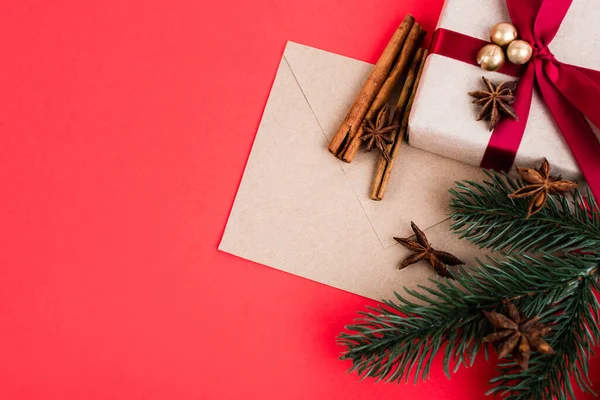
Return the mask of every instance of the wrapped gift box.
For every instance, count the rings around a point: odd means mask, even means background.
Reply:
[[[482,75],[497,83],[515,78],[501,73],[485,71],[478,67],[433,53],[428,58],[409,122],[409,142],[412,146],[474,165],[480,164],[492,133],[488,131],[487,121],[476,121],[479,110],[467,92],[483,89],[481,79]],[[538,164],[545,156],[553,166],[553,174],[561,174],[568,179],[580,179],[581,175],[578,166],[537,89],[534,94],[530,113],[525,132],[515,161],[517,165],[531,166]],[[600,2],[596,0],[574,0],[557,35],[549,47],[559,61],[600,71],[600,30],[597,25],[600,20]],[[510,21],[506,0],[446,0],[438,26],[450,30],[488,41],[491,27],[499,22]],[[596,134],[600,138],[597,127],[593,127]]]

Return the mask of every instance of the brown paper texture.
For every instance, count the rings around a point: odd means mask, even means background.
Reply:
[[[457,180],[482,178],[482,172],[477,168],[407,146],[402,149],[385,199],[378,203],[368,197],[377,158],[372,154],[359,154],[351,165],[341,162],[327,152],[327,145],[347,112],[372,68],[370,64],[290,42],[285,49],[243,177],[219,249],[262,264],[377,300],[391,297],[404,286],[413,288],[435,276],[431,266],[424,262],[399,271],[398,264],[411,253],[392,240],[394,236],[411,237],[410,220],[425,230],[432,244],[470,263],[480,253],[476,247],[450,233],[448,217],[450,196],[447,191]]]
[[[487,72],[478,67],[437,55],[431,55],[428,59],[409,123],[410,144],[415,147],[474,165],[480,164],[491,135],[484,121],[475,121],[479,108],[474,106],[468,92],[482,88],[481,76],[497,82],[516,79],[503,74]],[[534,92],[533,102],[524,136],[516,160],[517,165],[536,165],[545,156],[553,166],[553,173],[562,175],[568,179],[580,179],[581,175],[577,165],[550,113],[538,93]],[[572,5],[556,37],[549,47],[559,61],[594,69],[600,69],[600,31],[597,24],[600,19],[600,3],[596,0],[575,0]],[[438,26],[488,41],[490,28],[498,22],[510,21],[505,0],[446,0]]]

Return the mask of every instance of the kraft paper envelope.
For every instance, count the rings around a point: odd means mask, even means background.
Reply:
[[[411,237],[410,220],[414,222],[425,231],[434,247],[451,252],[467,263],[482,254],[476,247],[450,233],[448,217],[450,196],[447,192],[457,180],[481,180],[483,176],[478,168],[403,145],[385,199],[379,203],[368,198],[377,158],[373,153],[360,153],[351,165],[343,163],[328,152],[327,145],[361,88],[372,68],[370,64],[290,42],[285,49],[243,177],[219,249],[262,264],[377,300],[391,297],[404,286],[413,288],[420,284],[430,284],[427,279],[435,276],[432,267],[424,261],[400,271],[397,265],[411,253],[395,242],[392,237]]]

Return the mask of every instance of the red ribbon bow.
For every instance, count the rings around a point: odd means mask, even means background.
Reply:
[[[532,44],[534,51],[532,59],[527,65],[520,67],[510,64],[505,65],[500,72],[520,77],[514,108],[520,120],[503,119],[493,132],[481,164],[484,169],[509,170],[513,163],[524,133],[530,111],[534,85],[538,88],[556,123],[561,131],[590,187],[596,198],[600,199],[600,144],[585,117],[600,128],[600,72],[559,62],[547,47],[554,38],[573,0],[506,0],[513,24],[517,27],[520,38]],[[476,54],[487,42],[455,32],[439,28],[432,43],[431,54],[438,54],[471,64],[476,65]]]

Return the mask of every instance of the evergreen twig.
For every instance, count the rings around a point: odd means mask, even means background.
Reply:
[[[514,180],[505,174],[484,171],[490,180],[480,183],[469,181],[457,183],[457,187],[449,191],[453,196],[451,203],[453,225],[452,230],[480,246],[494,250],[502,250],[508,253],[516,252],[521,253],[536,251],[552,252],[557,251],[597,251],[600,247],[600,209],[591,195],[584,197],[580,191],[576,190],[571,198],[551,196],[546,205],[539,213],[527,219],[527,199],[509,199],[508,195],[523,186],[523,182]]]
[[[444,360],[444,367],[448,375],[453,363],[455,371],[461,365],[470,366],[480,348],[480,339],[491,331],[481,311],[497,308],[503,299],[510,298],[514,300],[530,298],[523,309],[525,313],[537,314],[552,305],[572,298],[580,283],[591,278],[597,279],[599,258],[593,255],[557,257],[546,253],[539,260],[532,257],[517,258],[509,257],[505,260],[488,259],[488,263],[481,263],[476,271],[461,269],[455,274],[456,282],[435,279],[435,288],[420,287],[421,291],[405,289],[411,298],[396,294],[396,301],[385,301],[383,305],[364,313],[358,324],[346,328],[351,332],[340,334],[339,342],[348,348],[341,358],[353,360],[352,371],[357,371],[362,377],[373,377],[379,380],[394,381],[408,380],[412,373],[417,381],[419,374],[423,379],[427,377],[432,360],[443,345],[447,345]]]

